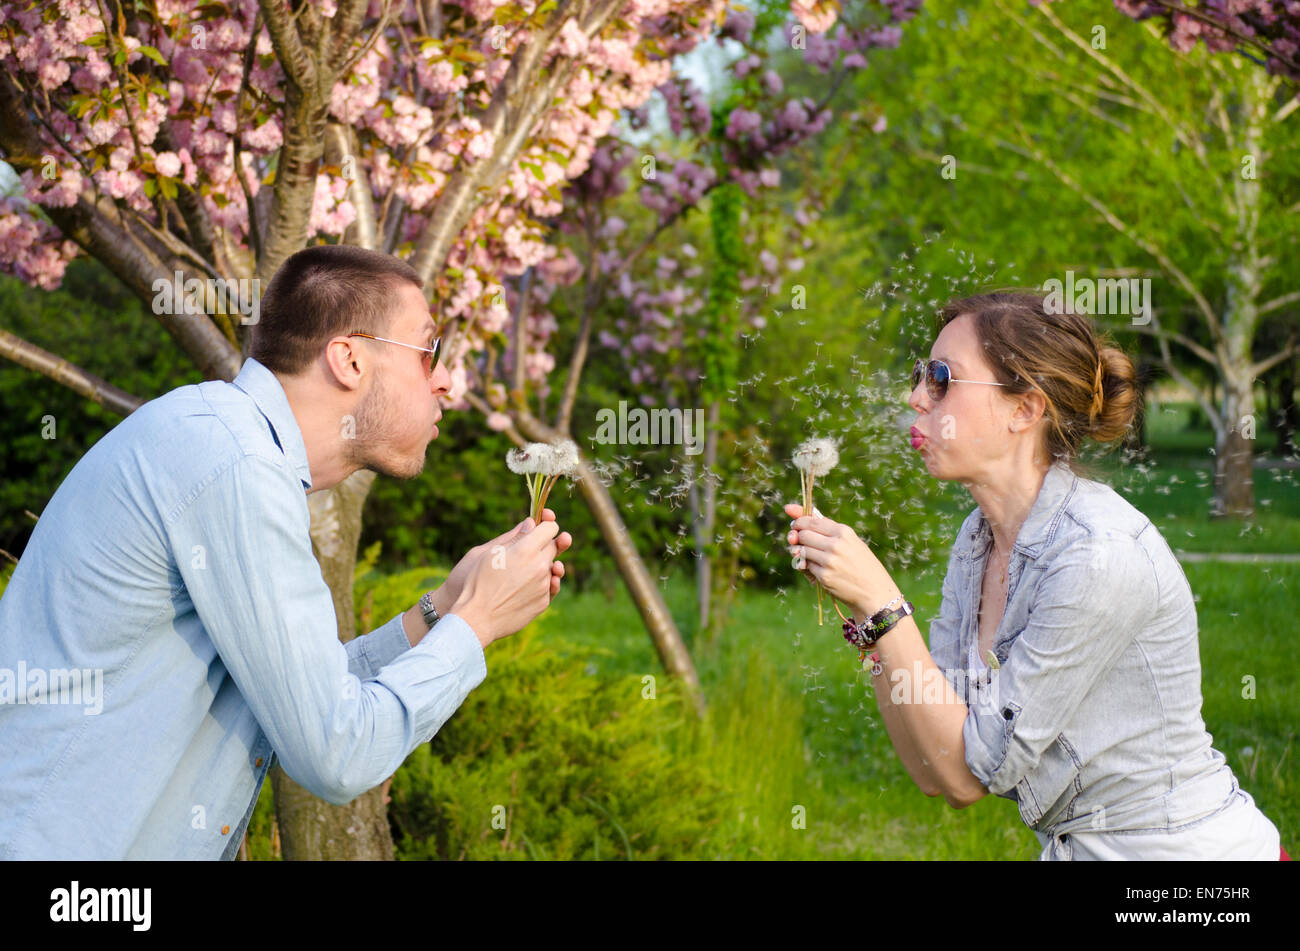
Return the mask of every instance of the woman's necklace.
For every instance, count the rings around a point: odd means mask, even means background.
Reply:
[[[1001,560],[1002,562],[1001,573],[999,579],[999,584],[1005,584],[1007,579],[1007,571],[1009,563],[1009,556]],[[994,547],[994,555],[998,554],[995,544]]]

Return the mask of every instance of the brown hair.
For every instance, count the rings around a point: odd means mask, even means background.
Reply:
[[[997,381],[1006,384],[1005,394],[1011,396],[1036,391],[1045,398],[1048,425],[1043,448],[1050,460],[1073,462],[1085,437],[1106,444],[1126,437],[1141,411],[1142,394],[1132,360],[1105,335],[1099,335],[1087,314],[1054,313],[1045,306],[1046,296],[1042,291],[1002,290],[949,301],[940,312],[940,328],[965,313],[973,317],[975,330]]]
[[[253,326],[249,355],[273,371],[292,376],[308,368],[318,357],[325,343],[334,336],[357,330],[381,336],[386,335],[392,323],[400,282],[404,280],[419,288],[424,284],[410,265],[399,259],[382,253],[347,245],[319,245],[302,250],[289,257],[275,273],[260,303],[259,320]]]

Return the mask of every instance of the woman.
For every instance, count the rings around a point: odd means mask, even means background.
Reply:
[[[1150,521],[1108,486],[1079,477],[1069,466],[1085,437],[1108,443],[1125,435],[1141,400],[1132,363],[1121,351],[1098,340],[1087,316],[1048,313],[1041,293],[1000,292],[949,302],[929,361],[917,361],[909,404],[918,414],[910,440],[934,478],[963,482],[978,505],[962,525],[943,583],[940,616],[931,623],[929,651],[902,593],[868,546],[846,525],[786,505],[796,564],[854,611],[845,636],[872,652],[872,681],[886,729],[909,775],[925,793],[962,809],[990,792],[1013,800],[1043,846],[1042,859],[1279,859],[1279,832],[1240,787],[1202,722],[1197,620],[1191,589],[1172,551]]]

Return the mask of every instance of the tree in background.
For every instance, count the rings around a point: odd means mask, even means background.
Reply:
[[[1236,52],[1265,67],[1270,75],[1284,76],[1293,82],[1300,81],[1300,9],[1293,0],[1185,0],[1115,0],[1114,5],[1121,12],[1138,21],[1158,21],[1171,48],[1180,52],[1188,52],[1201,42],[1211,52]],[[1032,5],[1046,4],[1053,0],[1029,0]]]
[[[581,175],[621,111],[638,107],[723,16],[722,0],[546,0],[542,2],[345,0],[121,3],[13,0],[0,4],[0,155],[21,174],[21,197],[0,199],[0,267],[37,287],[56,288],[71,257],[83,252],[102,262],[156,317],[205,378],[233,379],[241,364],[251,326],[249,293],[227,294],[268,280],[288,255],[314,241],[341,241],[404,256],[417,269],[448,335],[454,404],[469,401],[471,372],[482,369],[512,318],[505,282],[524,273],[563,285],[574,262],[548,240],[547,220],[563,212],[562,185]],[[318,802],[278,773],[272,775],[287,857],[381,857],[392,853],[379,790],[340,810]],[[362,506],[375,474],[359,471],[340,487],[311,496],[313,546],[333,594],[340,639],[354,637],[352,583]],[[512,403],[521,432],[533,438],[554,432],[528,414],[523,382],[543,391],[555,358],[546,349],[557,322],[541,308],[529,308],[527,283],[516,296]],[[141,401],[11,334],[0,331],[0,353],[123,414]],[[695,684],[690,659],[670,619],[650,628],[669,671]],[[830,30],[837,17],[833,5],[794,3],[790,42]],[[609,498],[584,464],[581,483],[596,513]],[[831,55],[873,42],[842,28]],[[904,19],[916,10],[917,0],[886,0],[887,16]],[[579,371],[589,331],[580,330],[571,365]],[[184,289],[169,306],[158,297],[175,279]],[[754,168],[742,170],[742,185],[760,177]],[[755,136],[747,125],[731,137]]]
[[[1116,330],[1141,334],[1156,344],[1161,367],[1195,398],[1215,432],[1215,512],[1243,517],[1253,513],[1252,441],[1257,427],[1254,383],[1297,352],[1293,335],[1259,336],[1267,318],[1296,326],[1295,258],[1297,238],[1288,220],[1300,159],[1287,128],[1298,103],[1279,78],[1244,61],[1195,51],[1184,55],[1152,54],[1154,26],[1144,32],[1117,28],[1123,21],[1100,3],[1024,8],[1002,2],[971,16],[960,2],[929,4],[901,58],[909,60],[908,87],[929,91],[915,122],[897,125],[897,136],[919,161],[903,165],[912,184],[882,190],[883,201],[896,194],[913,196],[953,238],[986,246],[1027,266],[1037,285],[1072,274],[1089,282],[1151,278],[1157,306],[1148,313],[1108,314],[1098,300],[1086,306]],[[869,95],[888,78],[874,71],[862,79]],[[1217,381],[1218,405],[1197,379]]]
[[[0,200],[0,265],[41,288],[56,288],[68,260],[81,251],[97,258],[144,302],[207,378],[233,379],[248,340],[248,300],[232,301],[221,289],[270,277],[289,255],[313,241],[338,240],[405,256],[422,276],[443,320],[464,327],[449,357],[463,392],[465,358],[507,318],[499,279],[554,258],[539,220],[560,211],[559,187],[584,170],[595,142],[610,130],[621,109],[638,105],[671,74],[673,59],[697,45],[722,11],[721,1],[495,3],[491,0],[395,2],[242,0],[204,3],[19,2],[0,4],[0,155],[21,174],[23,197]],[[393,854],[379,789],[338,810],[316,800],[278,774],[273,776],[286,855],[298,857],[384,857]],[[334,597],[340,639],[353,637],[352,580],[361,508],[374,474],[360,471],[335,490],[312,494],[313,544]],[[124,413],[140,402],[6,333],[0,352]],[[192,306],[158,306],[156,286],[170,285],[176,275],[195,284]],[[541,378],[543,332],[531,367]]]

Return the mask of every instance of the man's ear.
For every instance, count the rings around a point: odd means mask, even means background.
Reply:
[[[360,388],[362,377],[367,369],[365,362],[367,357],[358,339],[341,335],[333,338],[326,345],[324,356],[326,375],[332,382],[342,388],[352,390]]]

